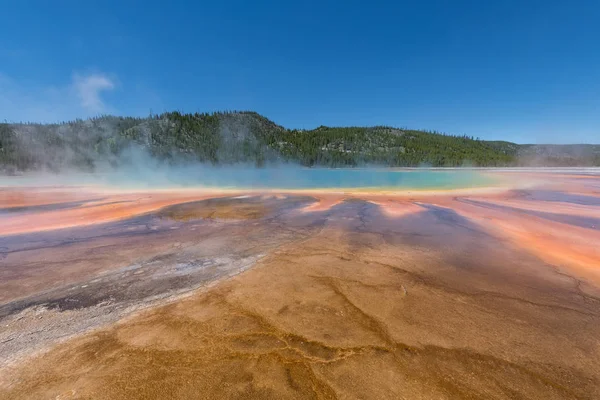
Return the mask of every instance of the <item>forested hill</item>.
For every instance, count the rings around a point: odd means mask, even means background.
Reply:
[[[309,166],[350,167],[365,165],[454,167],[459,166],[583,166],[600,165],[600,145],[519,145],[509,142],[477,140],[471,137],[445,135],[432,132],[385,127],[320,127],[313,130],[289,130],[254,112],[229,112],[185,114],[170,112],[143,118],[105,116],[56,124],[0,124],[0,169],[6,172],[46,169],[52,170],[75,169],[89,171],[109,165],[117,166],[143,154],[157,160],[172,163],[195,161],[216,164],[249,163],[259,166],[277,162],[291,162]]]

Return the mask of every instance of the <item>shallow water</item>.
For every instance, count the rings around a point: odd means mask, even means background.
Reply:
[[[284,169],[263,169],[231,170],[223,169],[216,174],[204,173],[195,179],[200,183],[207,186],[244,188],[249,187],[271,189],[316,189],[339,188],[381,188],[404,189],[444,189],[478,187],[493,184],[496,180],[475,171],[448,171],[414,170],[366,169],[307,169],[290,170]]]
[[[69,174],[36,176],[0,177],[0,187],[29,186],[82,185],[97,184],[131,189],[140,188],[198,187],[240,189],[355,189],[359,188],[396,190],[457,189],[490,186],[501,182],[498,177],[475,170],[405,170],[370,168],[360,169],[337,169],[286,167],[261,169],[236,167],[196,167],[179,168],[170,167],[156,171],[130,169],[116,172],[97,174]]]

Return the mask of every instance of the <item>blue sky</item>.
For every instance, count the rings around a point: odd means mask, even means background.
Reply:
[[[107,113],[126,115],[143,115],[176,109],[181,111],[254,110],[287,127],[308,129],[321,125],[370,125],[379,124],[428,129],[524,143],[600,143],[600,1],[479,1],[445,0],[399,1],[229,1],[225,2],[85,1],[20,1],[3,2],[0,29],[0,120],[56,121]]]

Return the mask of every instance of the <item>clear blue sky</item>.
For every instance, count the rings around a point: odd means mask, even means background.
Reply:
[[[434,130],[521,142],[575,142],[600,143],[600,1],[473,0],[369,1],[214,1],[210,2],[102,1],[19,1],[3,1],[0,28],[0,119],[46,121],[61,120],[104,113],[142,115],[176,109],[181,111],[254,110],[287,127],[308,129],[321,125],[368,125],[381,124]]]

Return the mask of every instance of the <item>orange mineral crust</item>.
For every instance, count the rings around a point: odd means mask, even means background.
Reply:
[[[373,197],[365,197],[365,200],[373,204],[377,205],[384,214],[391,217],[398,217],[413,213],[417,213],[426,210],[414,202],[410,201],[406,201],[406,199],[395,199],[391,197],[380,198],[371,196]]]
[[[600,230],[600,177],[527,171],[502,173],[514,177],[514,187],[452,191],[322,190],[231,192],[205,192],[198,190],[97,191],[30,189],[3,190],[0,245],[0,399],[187,399],[191,398],[298,399],[600,399]]]
[[[58,202],[58,198],[52,192],[45,200],[42,195],[35,196],[34,204],[55,205],[55,211],[48,206],[42,211],[33,213],[19,212],[0,214],[0,221],[3,235],[10,235],[57,229],[61,229],[116,221],[157,210],[169,205],[215,197],[219,197],[219,193],[212,192],[208,193],[200,192],[192,193],[172,191],[167,193],[153,192],[141,192],[130,194],[104,194],[100,193],[78,194],[74,193],[70,199],[77,199],[82,203],[73,205]],[[26,200],[17,204],[32,204]],[[11,202],[13,207],[17,203]],[[65,204],[65,208],[59,207]]]
[[[598,218],[598,207],[595,207],[561,201],[547,202],[534,202],[517,198],[502,198],[498,199],[490,198],[481,198],[473,196],[468,199],[478,203],[483,203],[482,206],[488,205],[491,206],[501,206],[511,208],[515,211],[536,211],[548,213]]]
[[[315,202],[303,208],[302,211],[307,212],[315,212],[324,211],[328,210],[336,205],[341,204],[347,196],[339,194],[329,194],[317,193],[313,195],[316,200]]]
[[[586,227],[577,226],[567,223],[554,221],[545,215],[531,215],[511,209],[509,211],[486,207],[499,203],[494,201],[488,203],[480,201],[476,203],[468,203],[457,198],[448,205],[452,210],[478,224],[497,236],[506,238],[516,245],[524,248],[535,254],[542,259],[561,268],[570,268],[577,276],[584,277],[596,283],[600,284],[600,226],[600,207],[579,207],[579,214],[573,214],[578,207],[570,207],[559,203],[556,207],[556,213],[566,215],[577,215],[596,218]],[[544,204],[540,206],[524,206],[525,210],[530,209],[547,211],[550,206]]]
[[[0,187],[0,208],[5,209],[18,208],[52,204],[85,201],[95,198],[96,194],[78,190],[78,188],[71,187],[67,189],[31,188],[20,188]]]

